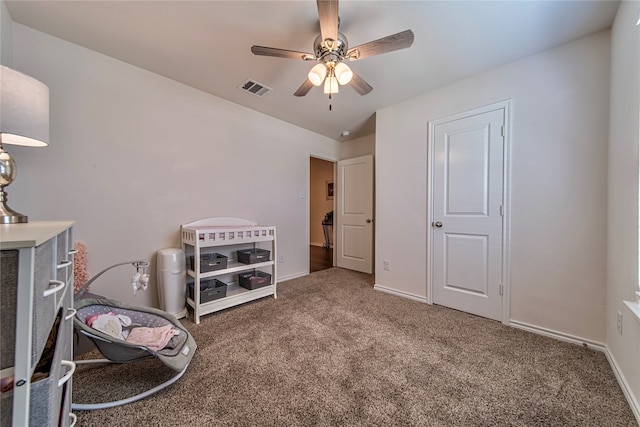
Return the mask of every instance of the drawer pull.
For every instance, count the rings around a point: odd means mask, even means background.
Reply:
[[[65,374],[58,382],[58,387],[62,387],[73,375],[75,371],[76,367],[76,364],[72,361],[63,360],[60,362],[62,367],[67,366],[69,369]]]
[[[51,280],[49,283],[50,288],[44,291],[43,293],[43,297],[47,297],[51,295],[56,293],[61,290],[66,286],[66,283],[61,281],[55,280]],[[52,285],[56,285],[52,287],[51,288]]]
[[[75,315],[77,311],[75,308],[68,308],[67,311],[67,315],[65,316],[65,320],[67,320],[72,319]]]
[[[74,427],[77,421],[77,417],[73,412],[69,413],[70,422],[69,427]]]
[[[61,269],[70,266],[72,263],[72,261],[68,260],[64,260],[61,262],[62,263],[57,265],[57,269]]]
[[[73,249],[69,250],[68,254],[70,255],[74,255],[78,253],[78,250],[76,249]]]

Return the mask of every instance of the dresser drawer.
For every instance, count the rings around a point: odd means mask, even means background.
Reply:
[[[29,424],[35,426],[56,426],[69,424],[70,402],[71,378],[75,369],[75,365],[72,361],[73,356],[72,348],[73,318],[74,312],[64,307],[59,309],[52,328],[46,340],[46,345],[31,383],[30,398]],[[3,425],[10,425],[14,391],[2,393],[1,409]]]
[[[73,289],[73,244],[71,240],[71,230],[66,230],[65,232],[59,233],[56,237],[56,279],[67,284]],[[58,308],[61,304],[61,301],[58,295],[56,298]]]
[[[18,250],[4,250],[0,252],[0,323],[2,326],[2,332],[0,335],[0,369],[3,369],[14,366],[15,319],[16,317],[17,292],[18,284]]]
[[[55,267],[53,263],[54,258],[53,247],[53,241],[49,240],[36,248],[35,252],[34,269],[33,332],[32,361],[38,361],[42,352],[53,323],[57,305],[57,300],[63,293],[66,286],[65,282],[54,282],[55,278]]]
[[[56,282],[56,266],[54,262],[54,252],[53,239],[35,247],[34,266],[34,277],[32,339],[32,346],[31,350],[33,367],[39,359],[50,331],[54,318],[56,310],[67,286],[63,281]],[[14,348],[16,329],[16,310],[17,302],[19,250],[2,250],[0,257],[1,268],[0,273],[1,285],[0,289],[2,326],[3,332],[0,339],[0,370],[14,366]]]

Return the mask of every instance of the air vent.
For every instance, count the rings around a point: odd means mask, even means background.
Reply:
[[[249,79],[243,83],[239,88],[261,98],[262,97],[273,90],[273,89],[265,85]]]

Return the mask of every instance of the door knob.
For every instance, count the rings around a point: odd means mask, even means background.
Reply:
[[[444,224],[440,221],[438,221],[433,224],[433,225],[438,228],[441,228],[443,225]]]
[[[367,219],[366,221],[367,223],[371,223],[373,221],[371,219]]]

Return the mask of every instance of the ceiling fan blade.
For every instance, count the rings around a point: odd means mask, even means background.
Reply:
[[[365,95],[371,92],[374,89],[367,82],[354,72],[351,80],[348,84],[361,95]]]
[[[410,30],[405,30],[405,31],[398,33],[370,42],[357,46],[348,50],[347,55],[350,59],[354,60],[385,53],[410,47],[414,40],[414,33]]]
[[[323,41],[329,39],[336,41],[338,40],[338,0],[317,0],[318,13],[321,32]]]
[[[251,48],[252,53],[256,55],[276,57],[292,59],[312,60],[316,59],[314,55],[309,53],[295,51],[283,49],[260,46],[253,45]]]
[[[307,79],[296,91],[294,94],[296,96],[301,97],[306,95],[314,85],[313,85],[309,79]]]

